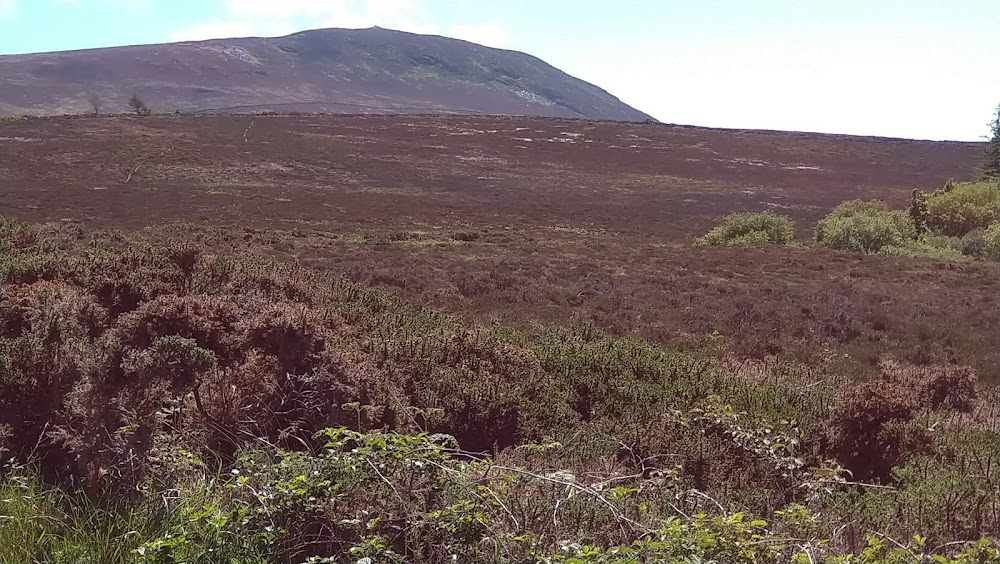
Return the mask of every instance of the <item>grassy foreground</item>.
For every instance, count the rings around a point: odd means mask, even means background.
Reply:
[[[776,373],[752,380],[713,367],[703,358],[630,338],[609,336],[590,326],[526,332],[503,327],[474,327],[377,290],[301,267],[250,255],[216,255],[187,239],[154,244],[113,232],[85,238],[5,220],[0,225],[0,454],[6,462],[0,482],[0,562],[836,562],[1000,562],[994,544],[1000,520],[1000,434],[990,406],[997,400],[965,366],[884,364],[880,379],[814,387]]]

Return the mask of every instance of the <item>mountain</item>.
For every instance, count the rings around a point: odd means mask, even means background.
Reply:
[[[0,56],[0,114],[67,114],[92,112],[96,104],[105,112],[125,112],[132,92],[138,92],[156,112],[242,111],[369,112],[387,113],[446,112],[589,118],[640,122],[650,118],[600,88],[571,76],[533,56],[443,37],[413,34],[374,27],[369,29],[327,29],[306,31],[279,38],[242,38],[33,54]]]

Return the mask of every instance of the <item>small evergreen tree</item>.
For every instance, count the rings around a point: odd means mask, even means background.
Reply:
[[[1000,179],[1000,106],[997,106],[996,115],[990,124],[991,130],[991,137],[986,148],[983,168],[984,176],[988,178]]]
[[[138,95],[138,93],[133,93],[133,94],[129,101],[129,105],[138,116],[146,116],[150,115],[151,111],[145,100]]]

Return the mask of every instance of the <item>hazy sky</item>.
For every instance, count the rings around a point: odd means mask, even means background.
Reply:
[[[529,52],[574,75],[601,86],[628,103],[666,122],[712,126],[801,130],[939,139],[978,140],[988,132],[986,124],[1000,100],[1000,0],[0,0],[0,54],[250,35],[280,35],[315,27],[381,27],[453,36],[489,45]]]

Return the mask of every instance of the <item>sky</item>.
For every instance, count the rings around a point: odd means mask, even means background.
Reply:
[[[455,37],[487,45],[530,53],[571,74],[602,87],[629,104],[664,122],[717,127],[773,129],[947,140],[982,141],[1000,98],[1000,0],[0,0],[0,54],[9,54],[241,36],[276,36],[319,27],[380,27]]]

